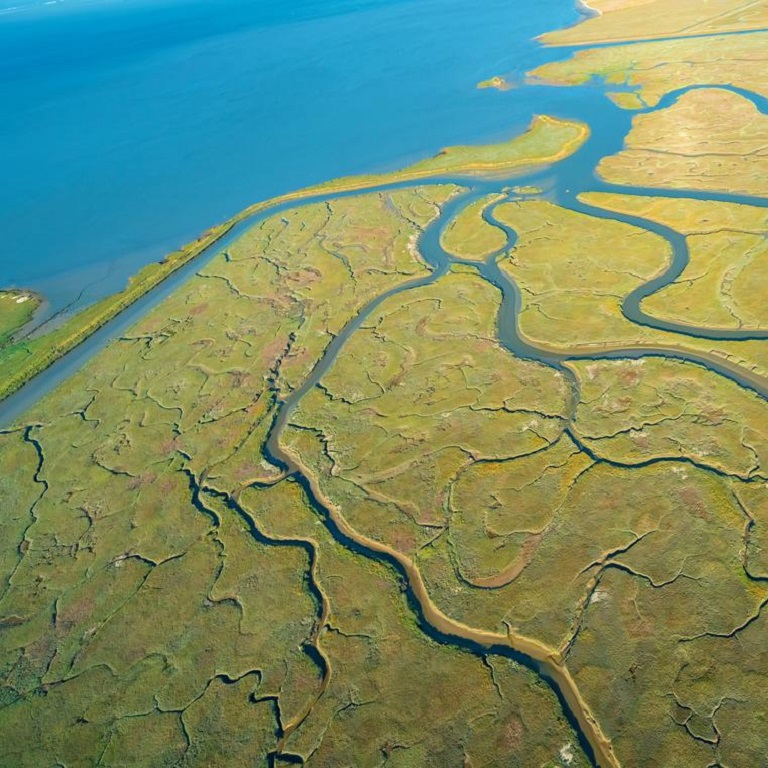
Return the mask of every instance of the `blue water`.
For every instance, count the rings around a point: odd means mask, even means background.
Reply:
[[[525,89],[504,93],[475,90],[477,81],[502,72],[521,77],[525,70],[562,52],[541,50],[531,38],[579,19],[572,0],[539,0],[527,3],[493,0],[213,0],[0,0],[0,165],[4,170],[0,194],[0,284],[34,288],[48,296],[51,310],[81,305],[120,288],[131,273],[253,202],[337,176],[395,168],[450,144],[495,141],[523,130],[534,112],[556,112],[560,89]]]

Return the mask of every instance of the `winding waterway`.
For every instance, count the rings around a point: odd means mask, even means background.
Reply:
[[[562,55],[536,45],[535,36],[580,19],[571,0],[544,0],[523,4],[500,0],[243,0],[0,0],[0,95],[4,113],[0,125],[0,160],[4,173],[0,193],[0,287],[32,288],[48,298],[48,313],[77,308],[122,288],[130,275],[253,203],[341,176],[397,169],[449,145],[493,142],[523,130],[534,110],[553,112],[559,91],[519,88],[505,94],[475,89],[476,83],[499,73],[521,81],[526,70]]]
[[[514,355],[550,366],[566,375],[573,392],[573,413],[579,400],[578,380],[565,363],[572,360],[601,360],[655,356],[680,360],[705,367],[768,399],[768,381],[753,371],[706,353],[687,350],[684,345],[686,337],[737,342],[768,338],[768,332],[699,327],[657,319],[641,309],[643,300],[677,280],[688,265],[690,256],[685,237],[671,228],[639,217],[612,213],[578,200],[583,192],[608,192],[645,196],[718,200],[768,208],[768,199],[731,194],[681,190],[674,191],[608,184],[594,174],[601,159],[619,151],[631,126],[631,115],[606,100],[599,84],[558,90],[530,85],[529,95],[535,103],[535,94],[547,89],[547,101],[557,103],[556,116],[579,120],[591,126],[591,137],[577,153],[552,167],[504,178],[486,179],[440,176],[419,183],[454,183],[466,190],[443,206],[439,218],[422,233],[417,248],[432,269],[431,273],[390,291],[371,301],[331,342],[303,385],[280,403],[266,446],[266,456],[302,485],[314,508],[325,520],[336,538],[357,552],[386,561],[399,571],[407,583],[410,600],[424,630],[440,642],[455,644],[479,654],[508,655],[535,670],[553,688],[574,727],[589,758],[600,767],[619,765],[612,748],[578,691],[562,659],[537,641],[513,633],[501,635],[470,628],[446,616],[431,600],[417,566],[404,555],[354,530],[308,471],[281,445],[281,436],[295,409],[331,368],[349,340],[376,308],[389,298],[440,280],[454,263],[470,264],[502,294],[497,324],[499,342]],[[509,185],[545,187],[547,198],[574,212],[625,223],[655,233],[670,245],[673,260],[661,274],[636,288],[624,300],[621,308],[628,321],[679,336],[680,344],[613,346],[555,350],[526,339],[518,324],[522,303],[519,287],[499,265],[499,260],[515,244],[516,232],[495,218],[494,207],[517,197],[508,191]],[[284,203],[265,209],[239,225],[213,247],[0,405],[0,426],[8,424],[165,297],[209,259],[224,250],[248,228],[281,211],[296,207],[296,203]],[[486,222],[505,231],[506,245],[480,264],[451,257],[441,246],[441,236],[447,226],[466,206],[490,194],[504,195],[484,211]],[[768,100],[742,89],[728,88],[751,100],[761,112],[768,115]],[[670,93],[650,112],[671,106],[694,86]],[[371,193],[416,185],[412,182],[377,186],[364,190]],[[303,206],[326,198],[319,196],[302,201]],[[356,191],[330,197],[360,194]]]
[[[673,256],[668,268],[655,278],[638,286],[623,300],[622,311],[634,323],[687,337],[736,342],[768,338],[768,331],[708,328],[668,321],[648,315],[640,306],[643,300],[674,282],[683,272],[691,259],[685,237],[671,228],[638,216],[611,212],[578,200],[584,192],[604,192],[639,196],[720,201],[768,208],[768,198],[695,190],[671,190],[612,184],[601,180],[594,171],[604,157],[620,152],[630,128],[633,114],[620,109],[603,96],[603,89],[595,85],[557,89],[545,86],[530,86],[531,91],[556,90],[560,95],[558,117],[578,120],[590,126],[590,137],[580,150],[554,166],[528,173],[490,179],[461,176],[434,176],[419,183],[457,184],[469,191],[445,206],[438,221],[428,228],[420,242],[421,253],[437,272],[444,272],[454,259],[440,248],[440,233],[464,206],[490,194],[499,194],[511,185],[545,185],[549,199],[567,209],[594,217],[622,222],[655,233],[669,243]],[[205,264],[250,229],[271,216],[298,206],[296,202],[284,202],[266,208],[239,223],[229,233],[74,349],[0,404],[0,426],[6,426],[83,365],[90,358],[168,296]],[[700,364],[768,398],[768,382],[746,368],[711,355],[668,346],[556,351],[537,346],[521,335],[518,320],[521,307],[518,287],[497,265],[498,254],[479,267],[480,273],[503,292],[499,331],[501,342],[519,357],[557,365],[568,359],[611,359],[660,355]],[[768,99],[747,90],[726,85],[714,85],[746,97],[763,113],[768,115]],[[667,94],[656,107],[641,111],[645,114],[670,107],[685,94],[702,86],[690,86]],[[413,181],[365,187],[366,194],[416,186]],[[300,206],[325,201],[329,196],[319,195],[303,199]],[[328,350],[331,358],[344,343],[337,338]],[[331,195],[336,198],[360,195],[360,189]],[[514,240],[515,234],[497,220],[493,221]]]

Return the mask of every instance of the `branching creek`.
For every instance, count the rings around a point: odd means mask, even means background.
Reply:
[[[652,356],[676,359],[703,366],[768,400],[768,381],[752,370],[705,352],[693,352],[675,344],[586,347],[563,351],[539,345],[525,338],[518,327],[522,301],[518,285],[499,267],[499,260],[513,247],[518,235],[494,216],[496,206],[521,197],[509,191],[511,185],[548,188],[543,197],[574,212],[625,223],[655,233],[668,242],[674,256],[663,273],[632,291],[623,301],[623,314],[633,323],[686,337],[737,342],[768,338],[768,331],[730,330],[695,327],[658,319],[643,312],[641,301],[678,279],[690,261],[686,238],[675,230],[637,216],[616,214],[579,201],[583,192],[608,192],[640,196],[732,202],[768,208],[768,199],[725,193],[644,188],[609,184],[596,178],[595,169],[602,158],[621,150],[633,117],[605,100],[602,88],[594,83],[587,86],[564,89],[559,117],[580,120],[590,125],[592,135],[577,153],[553,166],[504,178],[436,176],[416,182],[386,185],[329,196],[335,198],[435,183],[454,183],[464,190],[443,206],[439,218],[422,232],[417,248],[432,270],[430,274],[387,292],[368,303],[333,339],[302,386],[283,399],[277,389],[277,407],[264,452],[266,458],[284,471],[280,481],[298,482],[310,503],[338,542],[358,554],[387,563],[403,578],[410,604],[424,632],[438,642],[459,647],[482,658],[492,655],[508,656],[537,673],[553,690],[592,764],[601,768],[616,768],[620,764],[607,737],[580,694],[560,652],[516,632],[494,633],[469,627],[450,618],[433,603],[417,566],[407,557],[384,544],[359,533],[346,520],[342,510],[326,497],[316,478],[281,443],[281,435],[305,395],[315,388],[333,365],[349,339],[387,298],[439,281],[455,263],[471,266],[502,295],[497,321],[498,342],[513,355],[551,367],[568,379],[572,394],[572,420],[580,398],[579,382],[567,362],[578,360],[636,359]],[[506,232],[507,244],[481,263],[454,258],[441,247],[441,233],[464,207],[489,195],[503,195],[484,210],[485,222]],[[227,497],[224,503],[245,521],[253,535],[268,543],[302,547],[310,560],[312,588],[319,604],[317,624],[311,638],[320,668],[329,666],[317,643],[328,618],[328,603],[315,578],[317,555],[313,541],[272,539],[259,532],[256,523],[240,505],[237,498]],[[202,264],[200,258],[151,297],[133,307],[79,348],[73,364],[77,366],[159,301]],[[69,372],[65,358],[0,406],[0,426],[5,426],[55,385]],[[251,226],[281,211],[297,207],[294,202],[268,208],[235,229],[205,256],[213,257]],[[304,762],[300,758],[280,751],[299,721],[281,728],[282,738],[273,762]],[[768,115],[768,99],[728,85],[709,86],[740,93]],[[658,106],[640,113],[668,108],[695,86],[668,93]],[[201,479],[195,482],[195,494],[216,492]],[[326,199],[321,196],[304,200],[301,206]],[[328,670],[324,669],[326,679],[318,697],[326,690]]]
[[[505,231],[508,243],[480,264],[452,257],[441,246],[441,233],[464,208],[480,198],[504,191],[511,179],[486,180],[469,185],[466,179],[449,179],[468,190],[443,206],[440,217],[423,232],[418,244],[419,251],[432,267],[431,275],[395,289],[374,299],[335,337],[303,385],[281,402],[264,449],[267,457],[301,484],[312,507],[325,521],[335,538],[357,553],[390,563],[401,575],[407,584],[409,600],[425,633],[439,642],[453,644],[480,656],[499,655],[510,657],[538,673],[555,692],[589,759],[600,768],[620,765],[610,743],[581,695],[559,652],[510,630],[503,636],[465,626],[446,615],[433,603],[417,566],[412,560],[383,543],[362,535],[347,522],[341,509],[325,496],[316,479],[280,443],[281,434],[304,396],[315,387],[332,366],[349,338],[387,298],[439,280],[455,263],[469,265],[501,292],[502,300],[497,322],[498,341],[517,357],[537,361],[560,371],[569,381],[573,395],[571,419],[580,400],[578,379],[564,363],[569,360],[639,358],[649,356],[671,357],[704,366],[768,398],[768,381],[713,357],[673,347],[633,348],[559,352],[534,345],[521,334],[518,319],[521,308],[520,288],[500,268],[497,261],[513,247],[518,234],[495,217],[494,209],[509,197],[493,202],[482,212],[486,222]],[[668,241],[673,251],[673,260],[661,275],[634,290],[623,302],[624,315],[632,322],[675,333],[702,338],[740,340],[768,339],[768,332],[728,331],[689,327],[649,317],[640,307],[642,300],[676,280],[688,265],[689,254],[685,237],[674,230],[635,216],[616,215],[578,201],[580,191],[567,167],[579,168],[582,153],[598,153],[600,137],[593,135],[583,149],[558,165],[558,188],[553,201],[575,212],[621,221],[656,233]],[[768,207],[768,200],[728,195],[713,195],[685,191],[672,196],[724,200]],[[592,189],[637,194],[667,196],[666,190],[637,190],[593,181]],[[546,171],[515,178],[514,184],[534,186],[545,179]],[[656,109],[664,109],[690,89],[682,89],[668,95]],[[768,101],[740,90],[768,115]]]

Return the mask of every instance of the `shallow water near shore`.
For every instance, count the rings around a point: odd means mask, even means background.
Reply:
[[[494,0],[471,12],[457,0],[337,0],[332,4],[304,0],[288,10],[274,2],[255,6],[242,0],[224,0],[230,14],[215,13],[209,0],[63,0],[40,10],[34,0],[5,15],[0,1],[0,45],[5,39],[10,68],[26,74],[16,83],[0,68],[0,87],[24,101],[23,86],[51,96],[27,111],[38,119],[60,102],[111,91],[103,122],[90,121],[91,113],[62,109],[58,117],[69,139],[45,144],[51,155],[66,156],[79,174],[67,189],[67,164],[52,165],[48,185],[43,161],[18,115],[0,126],[9,137],[11,165],[20,166],[0,193],[9,199],[1,210],[6,236],[0,255],[0,285],[18,285],[38,290],[47,300],[34,322],[63,311],[73,311],[121,287],[137,269],[253,202],[344,174],[399,168],[451,144],[492,142],[523,132],[535,114],[550,114],[587,123],[592,133],[584,148],[551,170],[534,171],[530,182],[543,182],[559,205],[595,214],[577,200],[581,191],[617,191],[654,196],[655,190],[609,185],[594,176],[600,159],[621,150],[633,116],[606,99],[601,81],[565,88],[523,83],[525,73],[545,60],[565,57],[568,50],[543,48],[532,38],[539,33],[580,19],[570,2],[549,0],[519,11],[518,25],[511,22],[509,8]],[[0,424],[8,424],[153,307],[254,222],[294,203],[286,203],[249,219],[0,405]],[[647,323],[639,301],[676,277],[688,260],[683,239],[657,224],[611,213],[607,215],[669,238],[676,254],[672,270],[631,294],[624,308],[634,322]],[[180,102],[206,90],[199,109],[167,112],[153,129],[152,120],[174,88]],[[22,175],[16,145],[33,156],[41,205],[36,207],[15,186],[34,185],[34,174]],[[668,330],[710,338],[749,339],[753,334],[667,325]],[[478,193],[500,191],[505,181],[437,177],[432,180],[471,185]],[[476,89],[477,81],[499,73],[518,87],[503,92]],[[703,197],[764,205],[751,197],[707,194]],[[518,355],[540,358],[517,339],[507,339]],[[93,200],[95,188],[112,178],[113,191]],[[688,88],[668,94],[655,109],[669,107]],[[765,113],[768,106],[759,96],[737,90]],[[209,50],[229,53],[199,61],[194,51]],[[126,103],[126,94],[143,97],[142,110]],[[54,119],[38,129],[56,133],[60,126]],[[124,110],[132,111],[134,122],[119,122]],[[666,192],[670,196],[703,196],[689,191]],[[521,184],[525,172],[506,181]],[[136,82],[126,78],[126,72],[142,75]],[[164,131],[148,143],[149,131]],[[229,120],[234,109],[243,119]],[[739,374],[741,385],[754,387]],[[255,87],[245,93],[251,76]]]
[[[5,108],[0,127],[0,155],[6,174],[0,193],[0,285],[29,287],[47,295],[49,312],[78,307],[121,288],[130,274],[251,203],[341,175],[393,169],[450,145],[500,140],[523,130],[534,113],[557,112],[561,89],[521,88],[504,93],[474,88],[479,81],[500,73],[519,78],[538,63],[563,56],[563,51],[541,49],[534,36],[580,19],[572,0],[542,0],[528,5],[492,0],[472,4],[455,0],[301,0],[294,2],[231,0],[60,0],[56,3],[7,0],[0,2],[0,96]]]

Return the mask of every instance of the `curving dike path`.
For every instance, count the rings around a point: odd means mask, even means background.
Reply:
[[[690,362],[707,368],[768,400],[768,381],[757,373],[713,355],[686,350],[684,344],[576,347],[566,350],[545,347],[525,338],[518,327],[522,300],[517,285],[498,265],[498,259],[514,245],[517,234],[494,216],[495,207],[512,198],[505,192],[512,178],[484,179],[438,176],[416,182],[395,183],[365,189],[368,193],[428,183],[455,183],[467,190],[444,205],[439,218],[423,232],[417,247],[432,268],[432,273],[374,298],[332,341],[304,384],[279,405],[265,449],[266,457],[284,470],[282,479],[291,478],[302,485],[310,502],[339,542],[360,554],[386,562],[397,570],[407,583],[409,599],[424,631],[440,643],[453,644],[480,655],[494,654],[511,657],[539,674],[555,692],[589,759],[600,768],[616,768],[621,764],[566,667],[561,652],[517,633],[497,634],[469,627],[444,614],[432,601],[415,562],[395,550],[354,530],[299,459],[281,445],[281,434],[301,400],[331,368],[350,337],[382,302],[394,295],[438,281],[455,263],[468,264],[500,291],[502,298],[497,324],[499,342],[514,355],[556,368],[569,379],[573,395],[573,414],[580,398],[577,379],[566,363],[573,360],[597,360],[659,356]],[[662,274],[635,289],[624,299],[622,310],[630,322],[687,337],[733,341],[768,340],[768,331],[723,330],[677,324],[652,317],[641,309],[641,301],[678,279],[690,258],[685,237],[671,228],[634,216],[615,214],[577,200],[581,192],[598,191],[647,196],[727,201],[768,208],[768,198],[681,190],[650,189],[608,184],[596,178],[594,170],[602,158],[621,149],[632,118],[608,102],[594,89],[574,88],[566,103],[564,117],[582,120],[592,128],[591,136],[578,152],[551,168],[513,177],[516,186],[556,182],[550,199],[564,208],[594,217],[619,221],[653,232],[668,241],[674,258]],[[207,252],[102,329],[83,344],[0,405],[0,427],[17,419],[21,413],[188,278],[204,261],[218,253],[251,226],[280,211],[296,207],[295,201],[269,207],[243,222]],[[503,195],[484,210],[485,221],[505,231],[508,244],[481,263],[452,258],[441,246],[441,232],[466,206],[490,194]],[[327,677],[331,672],[318,642],[329,613],[328,601],[314,577],[316,554],[313,542],[306,540],[268,539],[271,544],[303,547],[310,556],[312,583],[320,608],[312,640],[318,663]],[[282,751],[285,741],[310,712],[313,701],[299,719],[283,727],[283,738],[275,756],[293,763],[296,757]],[[226,497],[226,504],[246,521],[253,535],[268,540],[234,497]],[[768,115],[768,100],[746,90],[725,86],[706,86],[729,89],[751,100],[761,112]],[[703,86],[694,86],[669,93],[652,111],[667,108],[689,91]],[[198,504],[201,490],[216,494],[202,479],[189,479]],[[609,110],[610,120],[593,120],[595,99],[600,99],[599,110]],[[326,196],[334,198],[361,193],[355,190]],[[326,199],[319,196],[305,199],[301,206]]]

